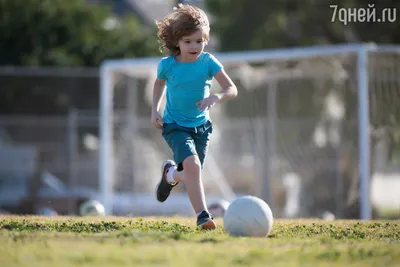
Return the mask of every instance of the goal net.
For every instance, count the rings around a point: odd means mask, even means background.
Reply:
[[[356,45],[331,46],[215,54],[237,86],[239,93],[237,99],[214,106],[210,112],[214,127],[202,177],[208,201],[223,199],[230,201],[240,195],[257,195],[269,203],[276,217],[316,217],[328,211],[340,218],[371,217],[371,178],[376,171],[384,171],[393,165],[398,150],[389,148],[400,144],[395,129],[399,129],[400,71],[399,48]],[[183,185],[178,186],[164,205],[155,202],[154,190],[160,178],[160,167],[163,160],[173,156],[161,135],[161,131],[152,127],[150,120],[153,85],[160,57],[138,59],[112,60],[104,62],[101,68],[101,89],[100,122],[101,129],[99,178],[101,191],[108,214],[112,214],[116,197],[122,195],[132,196],[127,202],[138,207],[131,213],[140,215],[191,214],[191,208]],[[213,81],[211,92],[221,91],[217,82]]]

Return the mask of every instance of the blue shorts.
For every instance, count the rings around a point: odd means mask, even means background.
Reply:
[[[173,152],[173,156],[174,160],[178,165],[178,170],[182,170],[183,166],[182,164],[185,159],[190,156],[194,155],[198,155],[201,163],[201,168],[204,168],[204,163],[208,148],[210,137],[213,130],[212,123],[211,121],[207,121],[206,123],[200,126],[196,127],[182,127],[175,123],[164,123],[162,133],[162,135]]]

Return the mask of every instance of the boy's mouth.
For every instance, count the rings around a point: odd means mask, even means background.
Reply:
[[[199,53],[197,52],[189,52],[189,54],[195,55]]]

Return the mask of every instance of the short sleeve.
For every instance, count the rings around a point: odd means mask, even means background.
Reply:
[[[210,53],[209,60],[209,64],[210,76],[212,77],[216,76],[214,75],[219,72],[223,67],[223,65],[211,54]]]
[[[165,80],[167,79],[166,74],[165,60],[163,59],[159,62],[157,70],[157,78],[160,79]]]

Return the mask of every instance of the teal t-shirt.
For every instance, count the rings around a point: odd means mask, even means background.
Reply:
[[[210,53],[203,52],[195,62],[180,62],[176,61],[174,56],[163,57],[158,66],[157,77],[166,81],[166,105],[164,110],[163,119],[165,123],[172,123],[174,122],[183,127],[196,127],[205,123],[209,118],[209,114],[208,110],[204,111],[200,111],[196,103],[209,96],[210,92],[211,82],[215,74],[223,68],[222,64]]]

